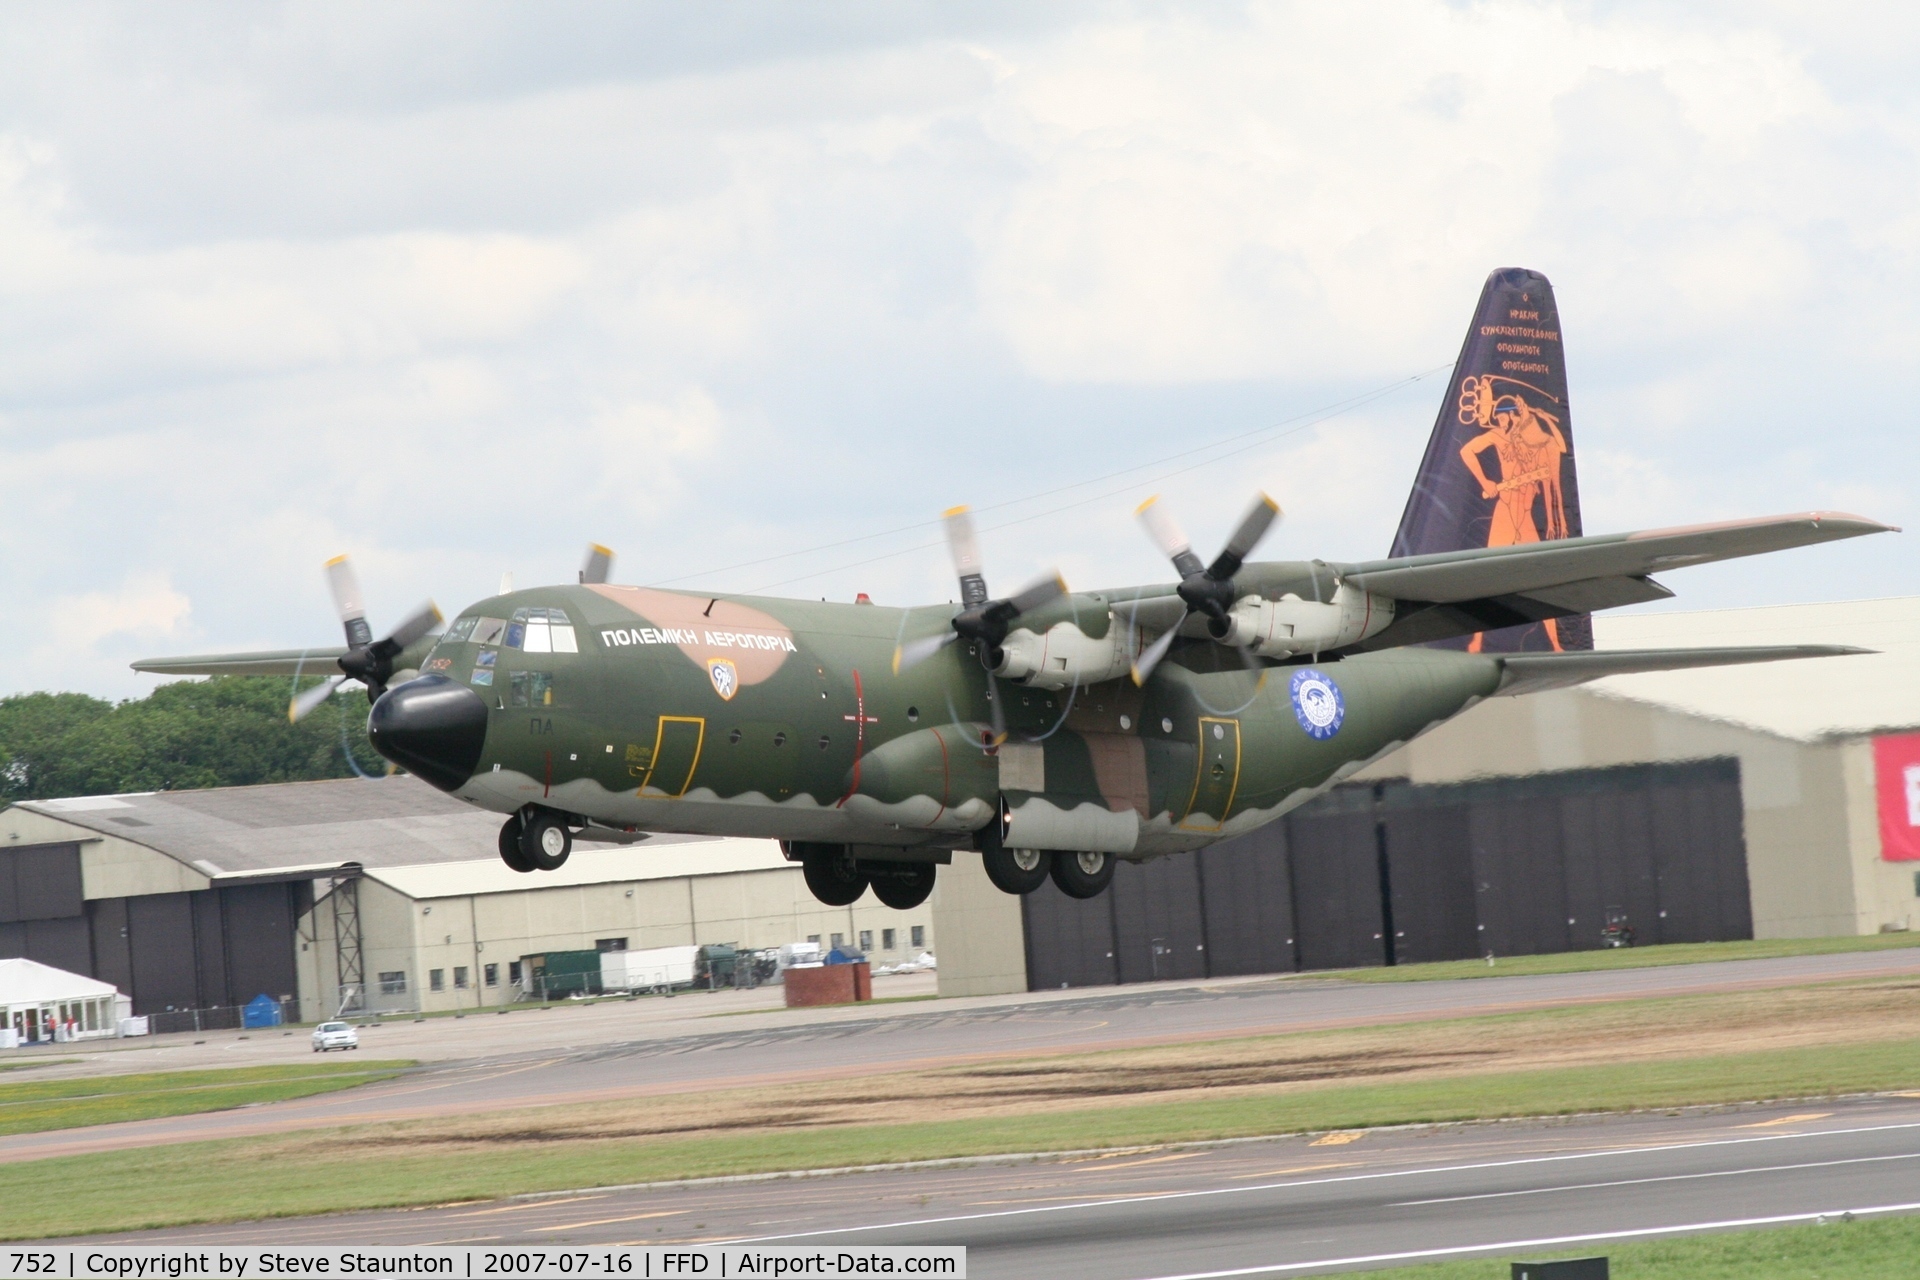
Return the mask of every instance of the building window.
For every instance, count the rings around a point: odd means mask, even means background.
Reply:
[[[911,947],[916,950],[922,949],[925,944],[925,926],[917,925],[911,927]]]
[[[858,935],[859,941],[859,947],[862,953],[872,951],[873,935],[871,930],[861,930]]]
[[[896,949],[896,929],[889,928],[882,930],[882,950],[890,952]]]
[[[820,935],[807,935],[807,941],[812,944],[818,945],[820,941]]]
[[[454,967],[454,989],[459,990],[466,990],[469,985],[469,967]]]
[[[383,972],[378,974],[380,995],[401,995],[407,993],[407,974],[403,971]]]
[[[445,986],[445,975],[444,970],[437,968],[430,970],[429,979],[430,991],[435,992],[443,991]]]
[[[498,987],[498,965],[490,963],[483,966],[483,975],[484,985],[489,988]]]
[[[831,934],[831,938],[830,949],[842,949],[844,942],[844,935],[836,932]]]
[[[598,939],[595,943],[596,950],[601,953],[610,953],[625,952],[628,948],[628,940],[624,937]]]
[[[511,961],[508,966],[509,974],[509,983],[516,986],[522,984],[522,963],[518,961]]]

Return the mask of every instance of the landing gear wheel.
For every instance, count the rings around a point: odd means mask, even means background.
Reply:
[[[861,897],[868,887],[868,879],[845,853],[810,855],[802,862],[803,873],[808,889],[824,905],[838,907],[851,905]]]
[[[1114,855],[1102,852],[1080,852],[1076,853],[1056,853],[1051,860],[1051,876],[1057,887],[1068,896],[1078,899],[1091,899],[1105,890],[1112,880],[1116,865]]]
[[[875,897],[884,905],[895,910],[907,910],[922,905],[931,894],[936,882],[937,865],[930,863],[896,863],[883,868],[869,868],[870,885]]]
[[[1043,885],[1049,877],[1051,856],[1044,850],[996,848],[983,852],[983,867],[991,883],[997,888],[1009,894],[1022,895],[1033,892]]]
[[[559,869],[568,859],[571,849],[571,835],[564,821],[551,811],[537,810],[524,817],[518,841],[522,858],[536,870],[550,871]]]
[[[521,821],[517,815],[505,821],[500,831],[498,841],[498,851],[504,863],[515,872],[529,873],[536,869],[520,849]]]

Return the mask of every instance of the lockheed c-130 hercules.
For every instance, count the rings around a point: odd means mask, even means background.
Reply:
[[[896,909],[924,902],[943,863],[978,855],[994,885],[1017,895],[1052,880],[1068,895],[1091,898],[1108,885],[1117,862],[1194,849],[1267,823],[1482,699],[1574,685],[1608,675],[1858,653],[1839,645],[1593,651],[1587,614],[1671,596],[1652,572],[1889,530],[1860,516],[1814,513],[1604,536],[1582,536],[1558,313],[1544,276],[1506,268],[1489,276],[1389,558],[1357,562],[1248,560],[1279,512],[1262,496],[1212,562],[1203,561],[1156,503],[1140,513],[1179,577],[1164,584],[1075,593],[1051,576],[1004,598],[990,594],[965,510],[946,518],[961,591],[958,605],[901,608],[663,590],[609,583],[610,553],[594,548],[577,584],[508,592],[468,607],[438,636],[431,606],[376,641],[345,559],[328,566],[348,637],[344,648],[141,661],[135,669],[160,673],[300,674],[331,663],[341,674],[295,701],[296,716],[352,676],[367,685],[371,744],[390,761],[464,801],[505,815],[498,851],[519,872],[559,868],[577,837],[626,842],[660,831],[777,838],[821,902],[846,906],[868,890]]]

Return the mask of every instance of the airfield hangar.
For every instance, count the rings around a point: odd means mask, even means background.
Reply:
[[[0,958],[20,956],[113,983],[159,1031],[234,1024],[238,1008],[260,994],[296,1002],[303,1021],[334,1016],[350,992],[370,1011],[445,1011],[501,1005],[539,994],[533,958],[557,951],[620,951],[721,943],[754,950],[804,940],[864,947],[875,964],[905,961],[932,944],[930,907],[896,913],[868,899],[848,909],[818,904],[773,840],[657,836],[623,848],[580,844],[557,872],[522,875],[507,868],[496,853],[499,818],[403,776],[24,802],[0,811]]]
[[[298,999],[304,1018],[331,1015],[349,985],[373,1008],[445,1010],[509,1003],[528,991],[522,958],[555,950],[633,949],[724,942],[757,949],[810,938],[861,945],[878,964],[937,950],[941,992],[956,995],[1559,951],[1602,946],[1609,925],[1629,927],[1639,943],[1858,934],[1920,927],[1920,864],[1882,842],[1882,823],[1907,812],[1876,771],[1888,747],[1912,747],[1916,814],[1920,801],[1920,597],[1811,606],[1596,618],[1601,648],[1818,642],[1868,646],[1874,656],[1615,678],[1582,688],[1487,701],[1258,832],[1196,852],[1121,867],[1108,894],[1077,903],[1048,886],[1021,900],[992,890],[974,859],[957,857],[924,907],[895,913],[866,898],[850,909],[821,907],[772,841],[660,836],[626,847],[580,846],[562,871],[524,877],[505,868],[494,850],[499,821],[407,777],[27,802],[0,811],[0,958],[19,955],[113,983],[146,1015],[241,1004],[261,993]]]

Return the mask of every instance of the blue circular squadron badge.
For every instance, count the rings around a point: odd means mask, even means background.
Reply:
[[[1291,677],[1290,692],[1293,707],[1300,726],[1311,737],[1317,740],[1329,739],[1337,733],[1344,721],[1344,699],[1334,680],[1322,671],[1309,667],[1300,669]]]

